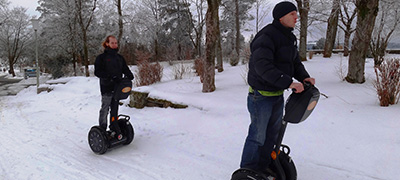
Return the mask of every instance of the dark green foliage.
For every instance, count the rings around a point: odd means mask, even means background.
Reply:
[[[53,78],[56,79],[64,76],[65,74],[64,68],[71,63],[71,60],[67,57],[62,55],[58,55],[54,58],[45,59],[44,61],[45,67],[46,65],[47,70],[49,70],[52,75]]]

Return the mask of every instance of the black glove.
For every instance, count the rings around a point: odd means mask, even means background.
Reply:
[[[113,76],[112,79],[113,82],[117,83],[121,82],[122,78],[121,78],[117,76]]]

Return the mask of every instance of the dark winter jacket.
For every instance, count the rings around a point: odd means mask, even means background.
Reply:
[[[122,78],[123,73],[127,78],[128,78],[132,80],[133,79],[133,75],[129,68],[128,67],[125,60],[122,55],[118,54],[116,49],[106,48],[103,53],[96,57],[94,75],[100,78],[100,86],[101,94],[110,93],[114,91],[115,87]]]
[[[260,31],[256,35],[250,45],[251,55],[249,63],[248,82],[251,87],[256,90],[269,91],[280,91],[288,88],[293,81],[293,77],[301,82],[306,78],[310,77],[299,58],[296,38],[292,32],[293,28],[286,28],[278,21],[274,20],[272,23],[266,26]]]

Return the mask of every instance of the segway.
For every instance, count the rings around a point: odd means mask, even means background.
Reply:
[[[282,122],[281,128],[278,135],[277,143],[272,151],[271,156],[272,161],[270,165],[268,175],[267,175],[262,172],[258,172],[254,170],[245,168],[241,168],[235,171],[232,175],[231,180],[297,180],[297,171],[294,162],[290,156],[290,150],[289,146],[282,144],[283,139],[287,125],[287,123],[291,123],[296,124],[304,121],[311,113],[314,109],[318,101],[320,96],[320,91],[314,86],[307,82],[303,84],[305,90],[301,93],[292,93],[287,100],[285,106],[285,113]]]
[[[94,153],[99,154],[104,154],[108,149],[116,147],[122,145],[128,145],[133,141],[134,137],[134,131],[133,127],[129,121],[130,117],[128,115],[124,115],[120,114],[117,119],[117,124],[121,131],[122,139],[118,139],[115,134],[117,134],[112,130],[106,130],[98,125],[92,127],[88,134],[88,142],[90,147]],[[116,88],[114,92],[114,99],[117,100],[126,99],[129,95],[131,90],[132,84],[131,80],[124,78],[119,84]]]

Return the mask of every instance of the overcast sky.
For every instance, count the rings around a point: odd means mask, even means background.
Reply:
[[[38,5],[38,0],[12,0],[11,3],[11,5],[12,7],[21,6],[28,9],[27,11],[27,15],[28,14],[32,16],[34,15],[39,16],[40,14],[39,12],[35,11]]]

